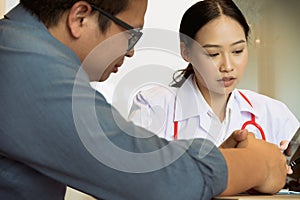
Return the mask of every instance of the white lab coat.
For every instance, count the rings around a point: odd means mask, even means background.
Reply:
[[[129,120],[133,121],[136,125],[141,126],[168,140],[174,140],[174,121],[178,121],[178,139],[205,138],[211,140],[214,144],[218,146],[231,135],[232,132],[241,128],[243,124],[251,119],[251,113],[255,114],[255,120],[263,129],[267,141],[279,145],[280,141],[285,140],[290,141],[293,136],[299,127],[299,122],[296,117],[292,114],[285,104],[281,102],[260,94],[247,90],[239,90],[235,89],[232,93],[227,105],[226,112],[226,116],[223,122],[221,122],[204,99],[193,80],[191,75],[180,88],[156,86],[146,90],[139,91],[134,98],[129,114]],[[245,128],[254,133],[257,138],[261,138],[261,134],[255,126],[248,126]],[[239,91],[243,93],[250,102],[252,106],[242,97]]]

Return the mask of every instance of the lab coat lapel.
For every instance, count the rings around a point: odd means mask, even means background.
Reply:
[[[203,129],[207,132],[209,131],[211,124],[210,116],[208,114],[208,110],[209,112],[210,108],[204,99],[193,80],[193,76],[190,76],[178,90],[176,96],[175,104],[174,107],[175,111],[174,116],[174,121],[179,121],[187,120],[193,117],[198,117],[199,121],[199,126],[201,126],[197,128],[201,128]]]

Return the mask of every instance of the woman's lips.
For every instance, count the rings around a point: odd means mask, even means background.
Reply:
[[[225,87],[230,87],[235,82],[236,78],[232,77],[223,77],[223,78],[218,80],[218,82],[219,82]]]

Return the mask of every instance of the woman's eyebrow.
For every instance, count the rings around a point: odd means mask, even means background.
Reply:
[[[246,43],[246,41],[244,40],[239,40],[239,41],[232,43],[231,46],[232,46],[242,43]]]
[[[206,44],[201,47],[205,48],[221,48],[221,45],[210,44]]]
[[[206,44],[201,47],[206,48],[221,48],[222,46],[221,45],[211,44]],[[231,44],[230,46],[232,46],[242,43],[246,43],[246,41],[242,39],[243,40],[240,40]]]

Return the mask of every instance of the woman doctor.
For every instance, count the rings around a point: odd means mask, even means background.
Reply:
[[[247,129],[254,133],[256,137],[278,145],[285,141],[290,141],[299,127],[299,122],[296,118],[283,103],[252,91],[235,89],[241,79],[248,61],[248,53],[247,44],[249,28],[245,18],[237,6],[230,0],[204,0],[193,5],[185,12],[180,25],[181,55],[190,65],[174,78],[175,82],[172,87],[155,86],[149,89],[140,91],[135,97],[128,117],[136,124],[152,131],[160,136],[169,140],[179,139],[202,138],[208,138],[218,146],[236,129]]]

